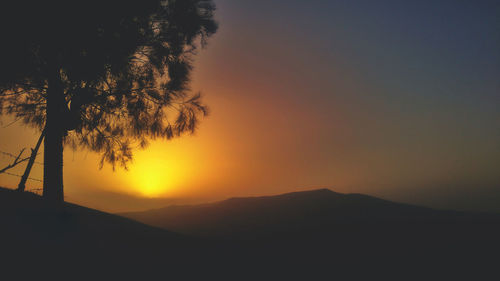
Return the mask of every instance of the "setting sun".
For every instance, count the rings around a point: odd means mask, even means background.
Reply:
[[[167,191],[169,186],[172,182],[173,176],[171,172],[171,168],[168,164],[163,161],[159,159],[154,159],[156,160],[149,163],[141,163],[133,167],[131,172],[131,176],[134,180],[137,186],[138,191],[145,196],[150,197],[156,197]]]
[[[190,165],[185,161],[180,161],[180,154],[182,154],[183,149],[171,141],[169,146],[165,146],[160,143],[153,142],[146,150],[141,150],[134,154],[134,159],[128,171],[118,171],[125,184],[134,192],[146,197],[160,197],[170,195],[174,192],[187,180],[187,175],[190,170]]]

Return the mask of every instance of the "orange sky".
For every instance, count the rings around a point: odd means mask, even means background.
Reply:
[[[491,106],[496,100],[487,97],[488,93],[496,91],[495,86],[486,89],[484,81],[470,81],[482,86],[473,89],[485,94],[483,99],[469,100],[468,87],[452,84],[463,78],[460,73],[437,74],[436,59],[415,55],[429,51],[410,44],[406,50],[402,34],[390,34],[390,28],[375,30],[391,40],[401,39],[397,51],[383,45],[386,40],[360,42],[369,39],[377,25],[362,25],[362,19],[337,17],[335,27],[324,27],[330,16],[321,17],[319,3],[316,12],[293,10],[295,4],[280,12],[281,18],[272,17],[273,5],[266,6],[268,14],[260,12],[266,4],[262,1],[251,2],[219,0],[217,16],[221,28],[196,58],[192,87],[193,91],[202,91],[212,114],[202,122],[197,134],[170,141],[157,141],[144,151],[137,151],[129,171],[118,169],[113,173],[110,167],[98,170],[98,154],[66,150],[64,172],[66,200],[109,211],[139,210],[171,204],[219,200],[227,197],[270,194],[329,186],[336,191],[365,193],[390,199],[441,207],[456,207],[472,209],[498,205],[496,201],[487,202],[487,198],[498,198],[500,184],[498,138],[498,111]],[[14,153],[25,147],[33,147],[38,136],[33,130],[16,124],[3,129],[11,120],[3,116],[0,131],[0,150]],[[0,186],[17,187],[18,178],[0,174]],[[467,55],[464,50],[450,66],[456,73],[458,60]],[[32,176],[41,180],[41,166],[36,164]],[[27,188],[40,188],[42,183],[30,181]],[[0,155],[0,165],[8,164],[9,158]],[[24,166],[12,171],[21,175]],[[424,65],[420,70],[412,59]],[[315,28],[316,23],[329,32]],[[383,63],[373,60],[384,57]],[[439,85],[435,84],[435,77],[439,77]]]

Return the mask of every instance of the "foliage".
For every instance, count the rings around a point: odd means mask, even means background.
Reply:
[[[51,89],[58,86],[63,91],[65,103],[60,106],[61,125],[65,132],[65,143],[75,149],[83,148],[102,153],[101,167],[104,162],[125,166],[132,156],[131,150],[135,144],[145,148],[149,139],[162,138],[168,139],[195,131],[200,117],[208,114],[207,109],[200,99],[200,94],[190,94],[189,84],[192,65],[192,57],[199,45],[204,46],[208,37],[216,33],[217,25],[213,18],[215,7],[211,0],[167,0],[103,1],[91,0],[82,2],[66,1],[2,1],[0,27],[4,39],[0,47],[0,114],[9,114],[21,119],[27,124],[42,130],[46,119],[46,101]]]

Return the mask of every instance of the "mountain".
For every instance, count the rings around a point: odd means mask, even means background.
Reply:
[[[484,280],[498,275],[495,270],[500,250],[500,216],[496,214],[472,213],[439,210],[392,202],[360,194],[342,194],[325,189],[311,191],[297,192],[273,196],[242,198],[234,198],[214,203],[190,206],[174,206],[142,212],[125,213],[121,215],[152,225],[199,237],[212,237],[217,239],[239,241],[247,247],[244,255],[255,262],[266,263],[279,272],[292,272],[297,269],[307,272],[305,279],[313,279],[309,275],[338,277],[341,272],[351,280],[377,277],[404,280],[447,280],[466,277],[477,280]]]
[[[500,222],[500,216],[437,210],[405,204],[396,203],[360,194],[343,194],[334,192],[328,189],[289,193],[275,196],[240,198],[234,198],[219,202],[208,204],[188,206],[173,206],[141,212],[122,213],[121,215],[147,224],[195,236],[246,239],[284,237],[302,235],[339,235],[347,231],[351,236],[351,231],[355,228],[371,228],[372,233],[394,227],[394,231],[415,230],[422,228],[445,226],[450,227],[459,227],[468,223],[481,223]]]

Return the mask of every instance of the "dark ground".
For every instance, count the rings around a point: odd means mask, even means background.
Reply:
[[[67,203],[60,205],[49,204],[36,195],[0,189],[1,260],[0,267],[2,280],[26,280],[34,278],[38,280],[62,279],[107,280],[312,280],[364,280],[368,279],[421,280],[497,280],[500,275],[497,270],[500,259],[500,216],[493,214],[479,214],[441,211],[390,202],[362,195],[348,195],[322,190],[256,198],[236,198],[212,204],[172,207],[140,213],[131,213],[126,215],[150,224],[170,229],[176,232],[145,225],[132,220]]]

